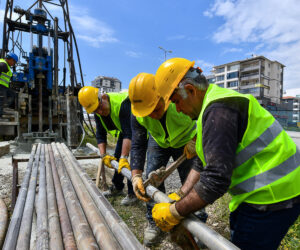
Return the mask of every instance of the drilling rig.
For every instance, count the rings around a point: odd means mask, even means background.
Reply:
[[[2,59],[7,53],[12,52],[18,55],[20,59],[16,66],[12,69],[13,75],[11,79],[10,86],[15,92],[15,104],[14,108],[4,108],[6,115],[7,121],[0,121],[0,135],[8,135],[15,136],[18,141],[32,142],[38,139],[44,141],[65,141],[69,147],[74,147],[78,145],[83,129],[82,124],[83,118],[81,106],[78,104],[77,95],[79,90],[84,84],[83,77],[77,43],[70,20],[68,2],[67,0],[52,1],[50,0],[36,0],[29,8],[25,9],[15,6],[13,0],[7,0],[4,17],[3,28],[3,40],[1,54]],[[64,18],[60,27],[58,17],[53,17],[48,9],[50,4],[60,8],[62,12],[60,17]],[[30,48],[28,52],[24,49],[24,40]],[[73,56],[77,55],[76,66]],[[64,58],[63,67],[61,66],[62,62],[59,58]],[[60,51],[65,55],[59,57]],[[75,69],[79,70],[78,75]],[[81,77],[77,79],[77,75]]]

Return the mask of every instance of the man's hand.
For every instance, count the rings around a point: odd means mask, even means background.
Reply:
[[[152,210],[152,216],[157,226],[163,231],[167,232],[171,230],[174,226],[180,223],[180,221],[185,217],[180,216],[177,210],[176,211],[175,202],[174,204],[166,203],[158,203],[157,205],[156,203]]]
[[[119,161],[118,173],[120,173],[123,167],[124,169],[124,167],[127,168],[129,170],[131,170],[130,165],[127,159],[125,158],[121,158]]]
[[[110,168],[114,168],[113,167],[111,164],[112,159],[113,160],[117,160],[114,156],[106,155],[103,157],[103,160],[104,164]]]
[[[191,140],[185,145],[184,150],[184,154],[186,155],[187,159],[190,159],[196,156],[197,155],[195,145],[196,147],[196,142],[193,140]]]
[[[137,198],[143,201],[147,202],[151,199],[150,198],[146,196],[145,187],[144,189],[143,180],[141,174],[135,174],[132,178],[133,189]]]

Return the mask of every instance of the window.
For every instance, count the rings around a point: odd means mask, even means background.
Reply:
[[[228,82],[228,88],[234,87],[238,86],[238,81],[230,81],[232,82]]]
[[[253,94],[259,94],[260,90],[260,88],[251,88],[247,89],[241,89],[240,91],[241,93],[250,94],[248,93]]]
[[[239,64],[235,64],[237,65],[232,65],[228,66],[228,71],[239,70]]]
[[[224,83],[220,83],[222,84],[217,84],[218,86],[224,88]]]
[[[208,79],[208,83],[215,83],[216,79],[217,78],[208,78],[207,81]]]
[[[220,81],[224,80],[224,75],[221,75],[216,77],[216,81]]]
[[[227,79],[238,78],[239,73],[237,70],[236,72],[232,72],[227,74]]]
[[[226,67],[220,67],[222,68],[217,68],[216,71],[216,73],[220,73],[224,72],[225,68]]]

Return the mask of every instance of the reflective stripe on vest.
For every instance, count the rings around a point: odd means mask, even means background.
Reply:
[[[119,115],[122,102],[128,97],[128,93],[126,92],[122,92],[124,93],[107,93],[108,97],[109,95],[110,111],[110,116],[114,124],[117,129],[115,130],[108,130],[105,124],[102,119],[102,117],[98,114],[96,114],[99,118],[103,126],[107,132],[114,136],[118,136],[119,132],[122,132],[121,126],[119,118]]]
[[[282,130],[281,126],[277,120],[274,120],[273,124],[268,128],[265,130],[263,134],[237,154],[235,160],[235,167],[241,165],[255,155],[260,152],[271,143],[274,139],[276,137],[280,134]]]
[[[7,65],[8,69],[8,71],[6,72],[2,72],[0,76],[0,84],[8,88],[9,88],[9,82],[12,75],[12,73],[10,67],[6,61],[7,60],[1,59],[0,58],[0,62],[5,63]]]
[[[175,148],[179,148],[183,146],[189,142],[197,133],[196,128],[197,127],[196,122],[191,120],[189,116],[177,112],[175,104],[171,103],[168,108],[166,112],[167,112],[166,117],[166,128],[168,133],[168,137],[166,139],[166,133],[160,121],[152,118],[148,116],[146,117],[136,117],[136,119],[142,126],[146,128],[158,145],[163,148],[167,148],[170,147]]]
[[[233,195],[238,195],[250,192],[256,190],[272,183],[276,181],[290,173],[300,167],[300,152],[298,148],[296,152],[296,153],[290,157],[285,161],[277,166],[273,168],[244,181],[234,187],[230,190]]]

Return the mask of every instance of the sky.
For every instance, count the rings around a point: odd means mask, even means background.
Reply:
[[[127,89],[131,79],[140,72],[155,73],[160,64],[164,62],[165,54],[159,46],[172,53],[166,53],[167,59],[174,57],[182,57],[192,60],[208,74],[214,65],[219,65],[234,61],[247,59],[254,55],[261,55],[284,64],[284,90],[300,88],[300,0],[294,0],[169,0],[153,0],[149,1],[137,0],[111,0],[107,1],[99,0],[71,0],[69,4],[71,16],[71,21],[78,43],[85,85],[90,85],[97,75],[115,77],[121,80],[123,89]],[[52,5],[45,4],[52,15],[57,16],[62,20],[61,9]],[[3,15],[6,1],[0,0],[0,37],[2,38]],[[15,0],[14,4],[26,9],[35,1],[21,0]],[[23,42],[28,42],[25,37]]]

